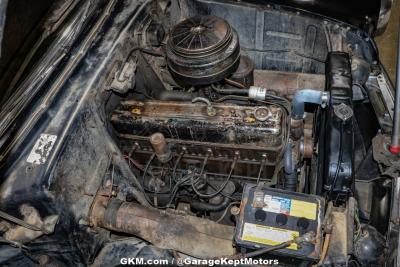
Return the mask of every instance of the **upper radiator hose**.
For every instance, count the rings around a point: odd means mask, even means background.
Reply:
[[[303,89],[298,91],[297,91],[292,101],[292,118],[296,120],[302,119],[304,116],[304,108],[306,103],[318,104],[323,106],[324,107],[328,104],[329,100],[329,93],[327,92],[310,89]]]

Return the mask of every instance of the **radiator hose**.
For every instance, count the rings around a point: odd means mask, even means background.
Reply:
[[[307,103],[316,104],[320,105],[325,106],[328,104],[329,98],[329,93],[324,91],[320,91],[311,89],[303,89],[298,91],[297,91],[292,101],[292,119],[298,120],[303,119],[305,110],[304,111],[306,102]]]

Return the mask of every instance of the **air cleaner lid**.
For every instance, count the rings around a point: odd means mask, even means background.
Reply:
[[[207,53],[207,55],[226,46],[226,44],[232,39],[232,31],[230,25],[223,19],[213,16],[195,16],[183,21],[175,26],[171,35],[171,47],[177,52],[183,54],[188,54],[193,55]]]

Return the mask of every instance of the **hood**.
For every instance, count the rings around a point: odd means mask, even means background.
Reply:
[[[0,111],[4,103],[13,91],[12,87],[15,85],[14,77],[21,74],[19,72],[20,67],[24,65],[24,62],[30,54],[47,35],[51,34],[52,29],[56,27],[61,20],[61,14],[66,14],[64,6],[69,6],[73,0],[0,0]]]
[[[7,1],[8,0],[0,0],[0,57],[1,55],[2,41],[4,30],[5,21],[6,17]]]

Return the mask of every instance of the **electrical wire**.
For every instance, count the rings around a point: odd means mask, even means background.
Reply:
[[[316,61],[320,63],[326,63],[326,60],[324,59],[317,58],[310,55],[307,55],[296,50],[292,49],[277,50],[259,49],[255,49],[241,48],[246,51],[251,51],[269,53],[288,53],[293,54],[297,56],[305,58]]]
[[[159,209],[165,209],[170,208],[171,205],[173,200],[174,200],[180,186],[184,185],[185,183],[191,179],[192,179],[193,174],[189,174],[184,177],[183,178],[182,180],[175,184],[168,202],[167,205],[163,206],[156,206],[148,197],[144,189],[142,187],[141,189],[144,194],[146,200],[151,206],[156,208]]]
[[[183,156],[184,152],[181,152],[177,160],[174,165],[173,172],[173,178],[176,183],[172,189],[171,191],[172,183],[170,179],[170,184],[169,191],[171,194],[167,204],[165,206],[161,206],[155,205],[155,203],[154,202],[150,200],[149,195],[148,197],[147,192],[158,194],[162,193],[166,193],[164,192],[157,192],[144,187],[144,180],[148,172],[151,163],[155,157],[155,153],[152,154],[147,162],[143,172],[142,179],[141,183],[139,185],[139,189],[143,192],[145,199],[151,206],[156,208],[159,209],[165,209],[170,207],[178,192],[179,187],[183,186],[184,185],[191,185],[188,181],[192,180],[195,173],[189,173],[183,177],[179,180],[177,180],[175,175],[176,169],[180,161]]]
[[[203,175],[205,167],[208,161],[209,155],[210,154],[207,154],[203,161],[203,163],[199,174],[197,178],[194,182],[192,180],[192,186],[197,183],[198,180],[201,179],[201,178]]]
[[[0,217],[8,221],[10,221],[25,228],[36,231],[40,231],[46,234],[47,234],[51,233],[46,230],[36,225],[28,223],[7,213],[3,211],[0,211]]]
[[[226,186],[231,178],[232,175],[238,159],[235,155],[235,157],[232,163],[230,171],[228,176],[222,185],[216,192],[209,194],[204,194],[198,191],[195,186],[194,184],[194,180],[193,179],[191,184],[193,189],[198,196],[204,198],[210,198],[214,197],[222,192],[222,191]]]
[[[220,94],[235,95],[242,95],[247,96],[249,93],[249,89],[235,88],[220,88],[216,85],[215,84],[211,84],[211,88],[215,91]]]
[[[183,151],[179,154],[178,158],[175,163],[173,169],[172,178],[173,176],[174,181],[178,181],[176,179],[176,171],[177,167],[179,164],[184,154],[184,151]]]
[[[138,162],[130,157],[131,156],[125,155],[124,156],[125,160],[126,159],[131,163],[138,169],[142,171],[144,171],[144,167]]]
[[[158,57],[162,57],[166,56],[164,54],[154,50],[145,48],[141,48],[140,51],[140,52],[153,56]]]
[[[332,50],[332,43],[329,29],[328,28],[326,25],[323,25],[323,28],[326,40],[328,52],[331,52]]]
[[[163,57],[164,55],[158,52],[147,48],[139,47],[133,47],[129,52],[127,56],[126,56],[124,61],[121,65],[121,69],[118,73],[117,77],[119,77],[122,70],[125,65],[131,58],[133,54],[134,53],[138,51],[139,51],[146,54],[159,57]],[[145,95],[146,97],[148,96],[144,93],[141,94]]]
[[[281,249],[283,249],[296,242],[294,240],[290,240],[274,246],[273,246],[261,249],[248,253],[244,254],[244,258],[252,258],[257,257],[264,254]]]
[[[362,267],[362,265],[360,263],[359,264],[357,260],[353,259],[349,261],[349,266]]]
[[[231,202],[225,210],[224,212],[218,220],[215,221],[218,223],[220,223],[225,217],[228,212],[228,210],[232,207],[230,206],[236,205],[242,203],[240,202]]]
[[[175,188],[174,186],[173,192],[167,204],[163,207],[159,207],[157,208],[162,209],[169,208],[171,205],[173,200],[174,200],[180,186],[184,185],[185,183],[186,182],[192,179],[193,174],[191,173],[184,177],[183,178],[180,182],[176,183]]]
[[[355,205],[354,221],[355,221],[357,228],[355,232],[354,240],[357,241],[358,241],[359,238],[361,234],[362,228],[361,223],[359,217],[359,212],[358,205]]]
[[[151,163],[155,157],[156,154],[154,152],[150,157],[150,158],[146,164],[146,165],[143,172],[142,181],[142,186],[143,186],[145,178],[146,175]]]
[[[380,177],[376,177],[372,179],[366,180],[356,179],[354,180],[358,183],[370,183],[383,179],[388,179],[388,177],[382,176],[378,176]]]
[[[341,168],[343,153],[343,121],[340,125],[339,145],[339,155],[336,169],[333,181],[329,191],[328,196],[331,197],[333,190],[336,184],[339,173],[339,172]]]
[[[366,88],[364,87],[366,86],[359,83],[355,83],[354,81],[353,85],[358,86],[356,87],[360,88],[361,91],[364,97],[363,101],[364,100],[368,98],[368,93]]]
[[[146,166],[143,171],[142,181],[141,181],[143,189],[148,192],[150,193],[157,194],[165,194],[171,192],[172,186],[172,182],[171,177],[170,175],[168,190],[164,191],[159,191],[153,190],[145,186],[144,183],[146,174],[149,173],[153,179],[154,177],[153,173],[149,172],[148,169],[151,163],[155,157],[155,153],[153,153],[146,165]],[[161,174],[163,172],[164,168],[161,170]]]
[[[128,62],[131,57],[132,57],[133,53],[135,53],[137,51],[143,52],[143,53],[155,56],[164,56],[163,54],[153,50],[147,48],[139,47],[133,47],[129,52],[125,60],[123,65]]]
[[[177,160],[174,165],[173,174],[173,178],[176,183],[172,189],[171,191],[172,183],[172,182],[170,179],[170,183],[171,182],[169,192],[171,192],[171,194],[167,204],[164,206],[158,206],[153,203],[149,198],[143,186],[144,185],[141,185],[141,189],[143,192],[145,196],[146,201],[152,206],[158,209],[165,209],[170,208],[170,207],[178,192],[179,187],[183,186],[187,182],[191,180],[195,174],[196,173],[189,173],[181,179],[177,180],[175,175],[176,169],[180,161],[184,154],[184,152],[181,152]],[[143,175],[143,181],[149,167],[151,163],[155,156],[155,153],[153,153],[146,165]],[[155,192],[153,191],[149,193],[161,193],[159,192]],[[190,182],[189,184],[186,185],[190,185]]]
[[[256,184],[258,185],[260,181],[261,176],[263,172],[266,159],[264,157],[261,162],[259,171],[257,179],[257,183]]]
[[[224,80],[226,83],[239,88],[244,89],[247,87],[243,84],[239,82],[226,78]]]

